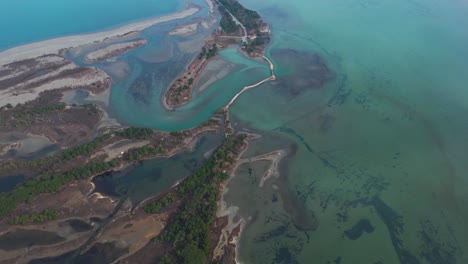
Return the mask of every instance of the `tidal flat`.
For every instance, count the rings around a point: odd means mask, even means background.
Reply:
[[[468,221],[466,164],[468,123],[465,117],[468,110],[466,83],[468,35],[462,25],[468,24],[468,5],[463,1],[443,2],[432,0],[418,1],[390,0],[376,1],[276,0],[268,1],[240,0],[242,4],[258,12],[271,26],[273,41],[265,53],[275,66],[276,79],[245,92],[229,107],[234,130],[253,132],[260,137],[251,142],[242,157],[244,163],[238,167],[226,188],[222,199],[234,220],[243,223],[237,245],[237,261],[244,263],[468,263],[468,234],[465,226]],[[92,64],[114,78],[107,108],[118,123],[171,131],[190,128],[202,123],[227,104],[242,88],[267,78],[270,73],[267,64],[246,57],[235,47],[224,50],[208,64],[193,92],[191,103],[170,111],[161,106],[165,90],[199,51],[198,47],[213,29],[199,26],[190,34],[170,34],[184,25],[191,25],[209,15],[206,8],[175,23],[164,23],[148,28],[138,36],[148,40],[146,45],[115,59]],[[166,160],[144,162],[123,173],[96,178],[98,190],[115,197],[128,195],[137,202],[169,188],[171,184],[193,172],[217,141],[217,136],[208,136],[208,145],[200,144],[194,151]],[[126,254],[128,248],[109,243],[98,243],[85,257],[102,261]],[[257,156],[276,151],[284,153],[273,176],[265,177],[271,168],[271,160],[254,160]],[[85,102],[88,95],[69,95],[68,102]],[[71,58],[80,66],[83,62],[81,58]]]
[[[466,50],[461,47],[468,43],[468,35],[459,29],[456,20],[468,23],[466,15],[467,5],[463,2],[442,3],[435,1],[381,1],[377,2],[359,1],[275,1],[267,2],[240,1],[258,11],[272,26],[274,41],[269,51],[276,68],[278,80],[243,95],[232,107],[232,113],[239,123],[261,131],[265,134],[276,134],[289,138],[296,147],[296,152],[282,161],[283,175],[293,192],[313,212],[318,224],[314,231],[304,231],[294,226],[294,216],[281,208],[281,202],[271,202],[281,178],[268,182],[261,188],[250,186],[253,196],[232,193],[226,200],[229,205],[252,208],[241,216],[248,220],[240,242],[240,261],[244,263],[453,263],[466,263],[468,243],[465,225],[468,212],[463,206],[467,198],[466,189],[466,146],[467,121],[462,117],[467,111],[465,82]],[[318,88],[313,74],[306,74],[315,61],[303,62],[307,56],[295,59],[290,55],[280,56],[289,49],[296,53],[317,54],[336,77]],[[351,230],[362,219],[368,219],[374,231],[363,233],[356,239],[347,238],[344,232]],[[242,178],[249,177],[243,170],[232,181],[233,189],[248,185]],[[439,67],[444,64],[453,66],[447,68]],[[272,143],[264,140],[265,147]]]

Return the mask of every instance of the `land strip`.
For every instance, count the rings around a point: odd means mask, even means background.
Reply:
[[[217,208],[216,203],[220,198],[225,182],[233,172],[237,161],[247,147],[250,136],[246,134],[238,134],[227,140],[213,154],[207,162],[198,170],[171,190],[145,202],[136,213],[141,215],[141,211],[165,222],[163,230],[154,239],[139,250],[120,261],[132,263],[136,261],[140,263],[186,263],[190,259],[196,258],[201,263],[218,263],[222,261],[232,262],[236,255],[230,254],[214,257],[214,250],[221,237],[221,231],[227,223],[224,218],[217,219],[216,214]]]
[[[20,162],[16,161],[0,164],[2,173],[8,170],[13,173],[22,168],[31,168],[36,176],[8,192],[0,194],[0,239],[19,228],[35,230],[39,227],[33,224],[21,221],[31,213],[40,214],[46,210],[54,212],[54,219],[45,219],[47,228],[39,228],[54,233],[55,223],[62,222],[68,219],[88,219],[94,217],[102,218],[115,207],[115,201],[98,193],[93,193],[94,186],[91,182],[94,177],[113,170],[121,170],[141,160],[162,157],[168,157],[190,147],[192,142],[201,135],[207,133],[219,132],[220,126],[218,121],[212,120],[198,127],[184,131],[167,133],[140,128],[129,128],[105,134],[89,143],[79,146],[45,159],[32,162]],[[35,245],[27,256],[37,258],[51,255],[51,251],[45,249],[52,247],[62,253],[64,248],[71,249],[68,245],[77,239],[84,239],[81,235],[68,237],[61,244],[45,245],[46,246]],[[131,148],[109,161],[108,154],[104,153],[108,146],[114,145],[122,139],[145,142],[144,146]],[[15,259],[19,256],[25,256],[22,249],[1,256],[0,260]],[[61,166],[50,166],[55,163]],[[125,211],[129,211],[128,207]]]
[[[17,61],[33,58],[49,54],[59,54],[62,50],[87,44],[94,42],[100,42],[110,38],[113,38],[125,35],[131,32],[141,31],[151,26],[165,22],[184,18],[192,15],[201,10],[196,7],[191,7],[187,9],[173,14],[146,20],[127,25],[111,30],[92,34],[82,35],[78,35],[53,39],[29,44],[9,49],[0,53],[0,65],[2,65]]]
[[[127,42],[121,43],[113,44],[101,49],[88,53],[85,57],[86,62],[90,63],[104,60],[110,58],[120,56],[130,51],[147,44],[147,40],[138,40],[136,41]]]
[[[232,45],[241,44],[243,49],[249,57],[263,57],[269,61],[263,54],[267,44],[271,41],[271,36],[268,24],[265,24],[257,12],[247,9],[236,1],[220,1],[215,2],[221,16],[221,30],[215,30],[202,48],[201,52],[197,55],[189,65],[184,73],[179,76],[169,87],[164,95],[163,104],[166,108],[171,110],[187,103],[192,100],[192,89],[197,83],[199,77],[206,66],[211,59],[217,56],[220,51]]]

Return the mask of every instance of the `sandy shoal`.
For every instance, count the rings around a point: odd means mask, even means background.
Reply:
[[[121,36],[133,31],[141,31],[149,27],[157,24],[187,17],[197,13],[200,9],[196,7],[192,7],[185,10],[165,16],[145,20],[127,25],[111,30],[90,34],[78,35],[63,37],[37,42],[16,47],[7,50],[0,53],[0,65],[4,65],[12,62],[31,58],[35,58],[47,54],[58,54],[61,50],[88,44],[94,42],[100,42],[109,38]]]

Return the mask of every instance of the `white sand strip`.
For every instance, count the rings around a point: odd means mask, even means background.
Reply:
[[[88,53],[85,58],[88,62],[99,61],[112,57],[119,56],[129,51],[139,47],[148,43],[147,42],[146,40],[139,40],[137,41],[127,42],[114,44],[98,50]]]
[[[182,26],[168,33],[168,34],[172,36],[174,35],[183,36],[187,36],[196,32],[198,28],[198,23],[193,23],[195,24],[191,24],[183,26]]]
[[[2,81],[10,79],[17,77],[24,72],[32,69],[31,65],[29,67],[25,65],[19,66],[14,67],[10,65],[3,65],[5,66],[0,66],[0,72],[3,71],[8,73],[4,74],[6,75],[0,76],[0,81]],[[38,63],[33,67],[38,70],[40,69],[47,68],[47,65],[53,65],[64,64],[66,63],[66,59],[60,56],[47,56],[43,57],[40,57],[35,60],[35,63]]]
[[[209,12],[212,13],[213,13],[214,9],[214,5],[212,1],[213,0],[205,0],[205,1],[207,4],[209,8]]]
[[[161,23],[173,20],[180,19],[190,16],[198,12],[201,9],[194,7],[182,11],[177,13],[176,13],[131,24],[107,31],[97,33],[64,37],[23,45],[9,49],[0,53],[0,65],[2,65],[21,60],[38,57],[47,54],[58,54],[61,50],[79,46],[95,42],[99,42],[109,38],[121,36],[133,31],[141,31],[151,26]]]
[[[41,84],[35,87],[26,89],[19,87],[24,85],[22,83],[17,85],[18,87],[11,88],[4,90],[0,91],[0,107],[5,105],[9,103],[15,105],[19,103],[24,103],[36,99],[40,93],[49,90],[53,90],[65,88],[76,88],[85,87],[98,82],[105,83],[109,78],[107,74],[102,71],[95,68],[90,68],[87,73],[82,74],[77,76],[67,76],[60,79],[56,79],[46,83]],[[56,71],[59,72],[65,68],[69,68],[74,67],[74,64],[70,64]],[[55,76],[55,72],[49,74]]]

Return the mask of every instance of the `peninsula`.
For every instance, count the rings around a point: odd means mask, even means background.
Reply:
[[[165,93],[164,105],[168,109],[174,109],[187,103],[191,100],[192,94],[192,89],[196,84],[201,73],[210,60],[217,56],[220,51],[233,45],[241,45],[241,49],[250,57],[264,57],[264,52],[271,39],[271,33],[268,24],[263,21],[258,13],[252,10],[247,9],[235,0],[221,0],[214,2],[221,17],[220,28],[215,30],[202,48],[200,52],[193,60],[187,68],[185,72],[176,79]],[[267,59],[272,70],[271,62]]]
[[[120,27],[112,30],[91,34],[70,36],[52,39],[20,46],[9,49],[0,53],[0,65],[3,65],[17,61],[29,59],[50,54],[58,54],[63,50],[72,48],[95,42],[101,42],[107,39],[119,37],[126,35],[132,32],[141,31],[151,26],[158,24],[188,17],[198,12],[200,9],[196,7],[192,7],[180,12],[156,18],[149,19]]]
[[[222,0],[214,2],[207,0],[211,16],[219,16],[220,27],[211,34],[187,68],[168,88],[163,100],[167,108],[173,109],[190,101],[192,89],[205,67],[221,50],[237,44],[247,56],[261,58],[269,64],[272,76],[253,85],[245,87],[221,110],[210,119],[195,127],[183,131],[164,132],[146,128],[124,126],[116,122],[110,124],[108,110],[95,103],[69,103],[64,94],[79,89],[87,93],[99,103],[108,104],[109,90],[114,80],[99,67],[87,67],[82,65],[108,60],[147,44],[140,34],[134,33],[156,24],[191,16],[201,9],[196,6],[189,6],[181,12],[124,26],[114,30],[99,33],[59,38],[13,48],[0,53],[0,180],[8,183],[15,179],[15,183],[0,192],[0,262],[15,263],[54,258],[61,259],[76,258],[109,246],[118,250],[104,262],[181,263],[197,257],[204,263],[236,262],[236,242],[242,226],[217,213],[226,182],[242,162],[241,157],[254,135],[234,131],[230,124],[228,111],[230,106],[242,93],[263,83],[275,79],[273,63],[263,54],[271,38],[270,31],[257,12],[247,9],[234,0]],[[193,174],[166,191],[134,205],[127,197],[112,197],[98,192],[93,182],[96,177],[124,170],[144,160],[171,156],[191,149],[202,136],[209,134],[226,135],[213,151],[207,153],[203,164],[197,167]],[[265,175],[264,180],[274,175],[283,152],[275,152],[256,158],[272,161],[271,173]],[[188,27],[171,31],[170,35],[182,36],[195,32],[199,25],[191,23]],[[72,62],[66,55],[71,48],[80,49],[82,62]],[[33,156],[29,150],[37,145],[49,146],[38,156]],[[81,50],[82,45],[91,45]]]
[[[132,41],[128,42],[113,44],[101,49],[88,53],[85,57],[86,62],[90,63],[98,61],[101,61],[110,58],[120,56],[129,51],[137,48],[141,46],[146,45],[147,41],[145,40],[135,40],[137,41]]]

